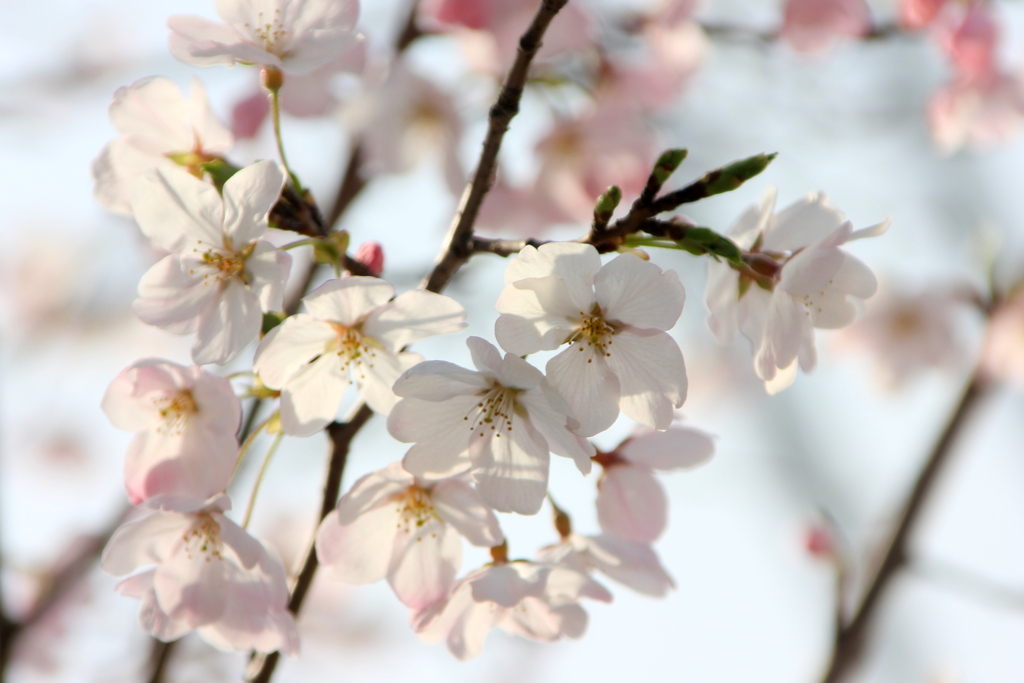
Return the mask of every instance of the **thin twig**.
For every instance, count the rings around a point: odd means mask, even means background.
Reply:
[[[917,478],[883,559],[855,613],[836,633],[831,661],[823,679],[823,683],[838,683],[851,673],[862,657],[869,631],[887,589],[898,572],[907,562],[909,541],[919,521],[929,495],[934,489],[943,467],[949,460],[956,438],[965,424],[968,416],[988,389],[988,383],[975,373]]]
[[[700,27],[706,35],[713,39],[727,42],[771,44],[780,40],[783,36],[781,29],[758,29],[734,24],[710,22],[699,22]],[[875,24],[865,35],[854,37],[864,41],[878,41],[909,33],[894,23]]]
[[[977,574],[966,569],[940,560],[915,558],[907,564],[908,570],[920,577],[956,591],[968,597],[983,601],[997,608],[1019,611],[1024,610],[1024,588],[1020,588],[1002,585],[986,577]]]

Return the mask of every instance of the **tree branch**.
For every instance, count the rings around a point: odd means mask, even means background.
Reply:
[[[906,565],[908,558],[908,543],[919,521],[925,504],[950,456],[954,444],[969,415],[989,388],[987,383],[976,371],[916,480],[905,505],[904,510],[883,558],[859,607],[849,621],[836,631],[832,656],[823,683],[839,683],[851,673],[862,657],[868,635],[886,590],[900,569]]]
[[[520,40],[516,58],[505,80],[495,104],[490,110],[488,127],[478,165],[462,196],[459,206],[446,238],[446,248],[441,254],[432,272],[423,285],[424,290],[440,292],[458,269],[465,264],[473,253],[472,246],[473,228],[484,198],[491,188],[496,174],[498,154],[505,134],[511,121],[518,112],[530,65],[541,46],[543,34],[554,17],[567,4],[567,0],[543,0],[531,24]]]

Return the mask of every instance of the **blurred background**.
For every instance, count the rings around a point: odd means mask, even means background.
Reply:
[[[584,639],[544,646],[494,631],[479,659],[460,664],[440,645],[423,645],[407,625],[408,613],[384,584],[352,588],[318,577],[300,620],[303,655],[281,662],[275,681],[500,681],[620,680],[787,683],[819,680],[830,654],[834,616],[834,565],[808,546],[808,534],[825,529],[857,577],[872,566],[914,479],[967,382],[982,346],[984,318],[965,306],[953,315],[956,343],[948,361],[895,382],[879,366],[896,342],[865,327],[818,335],[819,368],[771,398],[753,375],[747,342],[721,348],[706,327],[705,262],[682,252],[657,252],[653,261],[680,274],[689,298],[675,333],[689,368],[686,423],[717,435],[717,455],[707,466],[662,477],[671,505],[669,530],[655,546],[678,587],[664,599],[648,599],[613,583],[614,604],[585,604],[591,619]],[[137,602],[113,593],[115,580],[90,563],[42,614],[34,611],[63,568],[102,538],[127,505],[120,473],[129,435],[111,427],[98,406],[114,375],[140,358],[157,357],[188,364],[191,341],[143,325],[130,311],[139,277],[158,257],[131,221],[111,214],[93,201],[89,164],[115,133],[106,112],[114,90],[151,74],[166,75],[184,88],[197,75],[224,121],[257,89],[257,71],[241,67],[194,69],[169,56],[165,20],[170,14],[216,15],[210,0],[52,0],[6,4],[0,32],[0,177],[5,215],[0,225],[0,516],[3,603],[10,616],[36,615],[14,646],[8,681],[143,681],[152,641],[137,625]],[[949,80],[949,61],[931,33],[892,31],[873,40],[840,40],[826,50],[804,55],[771,35],[781,22],[783,3],[766,0],[705,0],[692,15],[708,29],[674,37],[688,67],[676,90],[641,120],[653,150],[686,146],[691,154],[671,183],[681,184],[736,158],[779,151],[769,170],[740,189],[684,208],[688,218],[722,232],[771,185],[778,186],[779,208],[820,189],[860,228],[893,216],[889,233],[848,247],[878,275],[881,292],[868,302],[866,323],[895,296],[986,289],[992,276],[1002,287],[1024,275],[1024,146],[1013,132],[984,146],[943,150],[933,139],[926,114],[927,101]],[[911,544],[912,560],[886,596],[858,681],[1018,682],[1024,669],[1024,426],[1021,387],[1008,378],[986,396],[963,431]],[[452,155],[428,145],[406,168],[368,165],[369,183],[340,220],[355,244],[377,240],[387,256],[383,275],[401,291],[416,286],[432,264],[455,206]],[[360,18],[370,57],[365,79],[340,74],[329,87],[336,104],[318,117],[285,116],[284,133],[291,165],[326,207],[335,192],[354,138],[365,124],[369,87],[410,11],[407,0],[366,0]],[[251,529],[276,547],[288,568],[305,552],[317,512],[328,441],[286,438],[263,486]],[[405,65],[447,97],[463,127],[452,153],[461,169],[473,169],[494,89],[494,78],[472,61],[473,37],[458,31],[418,38],[406,51]],[[586,94],[571,81],[586,62],[552,58],[548,72],[565,80],[531,88],[506,140],[501,181],[524,188],[545,164],[537,145],[566,114],[586,109]],[[481,254],[447,288],[471,312],[467,332],[416,345],[424,356],[467,364],[466,335],[491,338],[505,262]],[[168,681],[239,680],[245,657],[215,650],[191,635],[173,655]],[[580,533],[597,533],[593,476],[583,480],[567,460],[555,458],[551,490]],[[343,485],[404,455],[378,416],[356,438]],[[512,202],[492,206],[490,235],[572,239],[583,233],[584,224],[533,222]],[[631,16],[658,12],[653,2],[581,1],[608,46],[633,51],[620,28]],[[527,556],[557,540],[547,508],[534,518],[501,515],[513,556]],[[999,59],[1014,75],[1024,64],[1024,3],[992,3],[1002,34]],[[239,141],[229,156],[240,164],[275,156],[272,132],[267,123]],[[877,26],[890,26],[898,14],[896,1],[870,2]],[[608,449],[633,430],[625,418],[599,440]],[[484,552],[466,547],[465,572],[488,560]],[[245,471],[236,485],[243,506],[256,472]]]

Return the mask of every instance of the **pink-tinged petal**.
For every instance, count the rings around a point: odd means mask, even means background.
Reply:
[[[250,570],[262,557],[266,556],[267,552],[260,542],[234,522],[220,513],[212,513],[211,517],[218,524],[220,531],[220,537],[226,547],[232,551],[240,566]]]
[[[569,242],[555,242],[542,245],[538,248],[526,247],[509,264],[505,273],[505,285],[527,278],[541,278],[552,275],[565,281],[569,298],[577,308],[587,311],[594,300],[592,287],[597,274],[601,269],[601,261],[597,250],[593,246]]]
[[[588,537],[589,549],[588,556],[596,568],[614,580],[627,586],[643,594],[655,597],[662,597],[675,587],[675,582],[662,566],[657,555],[649,545],[627,541],[606,535]]]
[[[826,196],[821,192],[810,194],[788,206],[775,216],[771,226],[764,235],[763,249],[777,251],[794,251],[821,240],[838,229],[845,219],[843,214],[829,203]]]
[[[421,290],[412,290],[402,294],[370,314],[362,327],[363,334],[379,343],[389,350],[396,352],[411,343],[429,337],[457,332],[465,328],[466,311],[460,304],[448,297]]]
[[[650,469],[641,466],[625,465],[616,465],[608,468],[599,484],[596,504],[599,523],[604,532],[621,539],[641,543],[651,543],[661,535],[667,525],[667,496]]]
[[[782,391],[792,385],[796,377],[798,368],[798,361],[794,360],[789,366],[782,368],[778,368],[773,377],[764,381],[764,386],[765,390],[768,395],[774,395]]]
[[[419,477],[434,479],[452,476],[465,471],[469,468],[468,451],[472,432],[468,422],[462,417],[470,415],[478,402],[477,396],[467,396],[439,403],[423,401],[416,399],[404,399],[396,404],[388,418],[388,431],[397,440],[408,443],[415,443],[405,455],[403,464],[407,471]]]
[[[662,272],[658,266],[642,259],[633,254],[626,253],[620,255],[604,266],[595,278],[595,290],[598,303],[605,318],[640,328],[668,330],[675,324],[681,314],[685,299],[685,292],[674,270]]]
[[[383,279],[361,276],[353,276],[338,280],[329,280],[302,300],[310,314],[319,319],[336,322],[346,326],[354,326],[363,320],[374,308],[386,304],[394,295],[394,287]]]
[[[510,353],[506,353],[500,361],[496,375],[497,383],[509,388],[525,391],[537,389],[545,378],[542,373],[523,359]]]
[[[228,380],[205,371],[194,365],[190,370],[192,377],[191,395],[198,411],[196,416],[206,430],[212,433],[234,436],[240,427],[242,413],[241,404]]]
[[[416,611],[443,600],[449,595],[462,559],[462,548],[459,536],[437,520],[428,520],[424,525],[407,524],[395,537],[394,551],[387,574],[389,582],[401,602]]]
[[[247,97],[235,103],[231,115],[231,130],[235,137],[241,140],[253,139],[258,135],[263,123],[268,117],[270,113],[270,104],[268,94],[261,90],[256,90]]]
[[[504,611],[489,603],[481,603],[474,600],[469,582],[463,583],[455,591],[446,603],[427,608],[413,616],[417,635],[426,642],[436,642],[445,638],[447,648],[451,654],[460,660],[465,661],[479,655],[487,635]]]
[[[387,416],[400,398],[391,389],[404,371],[423,361],[423,357],[417,353],[407,352],[397,355],[385,349],[376,349],[365,362],[360,362],[367,357],[365,355],[352,368],[360,394],[369,406],[379,414]]]
[[[234,174],[223,185],[223,202],[224,208],[223,229],[225,236],[231,239],[233,245],[239,249],[263,236],[267,226],[267,215],[279,199],[285,179],[283,173],[275,162],[264,159],[242,169]]]
[[[198,364],[224,364],[236,357],[245,347],[257,337],[262,325],[262,316],[257,299],[240,280],[233,278],[221,287],[215,306],[206,309],[200,318],[196,339],[192,349],[193,360]]]
[[[469,581],[473,599],[478,602],[493,602],[503,607],[512,608],[528,597],[540,598],[544,593],[547,580],[551,568],[532,564],[515,562],[508,564],[491,566]]]
[[[576,601],[584,597],[608,603],[612,602],[613,597],[605,587],[593,579],[585,572],[563,566],[556,566],[551,569],[545,588],[545,595],[547,599],[556,602]]]
[[[280,410],[282,428],[286,434],[305,437],[324,429],[336,416],[345,392],[351,383],[338,372],[339,359],[334,353],[325,353],[313,362],[303,366],[288,379],[282,391]]]
[[[400,462],[395,462],[383,469],[366,475],[359,479],[339,501],[337,508],[337,522],[342,525],[352,524],[358,516],[369,510],[388,504],[392,500],[402,495],[415,481],[413,476],[404,470]]]
[[[663,432],[654,432],[629,440],[618,449],[619,454],[630,461],[663,471],[694,468],[710,461],[714,453],[714,442],[711,436],[697,429],[674,426]]]
[[[141,596],[138,616],[140,625],[143,630],[155,638],[164,642],[176,640],[193,629],[184,621],[175,621],[162,610],[158,604],[154,590],[150,589]],[[152,584],[152,573],[148,581]]]
[[[859,37],[870,32],[872,23],[870,11],[864,0],[788,0],[784,8],[782,34],[797,51],[809,53],[823,50],[829,47],[838,36]]]
[[[187,334],[195,331],[199,323],[198,317],[210,307],[218,292],[217,287],[207,285],[201,275],[188,274],[182,270],[180,257],[172,253],[154,264],[142,277],[138,286],[139,297],[133,303],[132,307],[135,314],[145,323],[159,327],[173,334]]]
[[[579,437],[569,429],[570,419],[563,413],[552,407],[544,391],[538,388],[524,392],[517,397],[517,403],[525,408],[529,419],[545,439],[552,452],[564,457],[572,458],[583,475],[590,474],[592,464],[591,459],[595,453],[594,447],[585,439]]]
[[[472,473],[481,496],[488,505],[499,511],[531,515],[539,511],[547,492],[549,461],[549,449],[544,439],[527,420],[513,418],[512,429],[485,436],[473,435],[470,441],[470,458],[473,464]]]
[[[102,554],[101,565],[104,571],[115,576],[122,576],[131,573],[144,566],[164,561],[189,527],[190,519],[177,514],[153,513],[145,517],[121,526],[110,539]]]
[[[196,143],[188,124],[190,118],[188,103],[177,84],[168,78],[154,76],[138,80],[127,87],[118,88],[109,109],[111,122],[121,135],[134,137],[142,142],[146,152],[156,155],[172,152],[190,151]]]
[[[393,385],[393,390],[398,396],[434,402],[444,401],[459,396],[476,395],[485,391],[491,386],[493,380],[479,372],[470,370],[446,361],[424,361],[407,370]]]
[[[158,246],[170,252],[183,252],[197,247],[202,251],[222,244],[222,227],[223,204],[215,187],[196,178],[185,171],[174,168],[157,168],[145,174],[135,182],[132,204],[132,212],[142,232]]]
[[[205,153],[223,153],[228,151],[234,144],[233,136],[230,130],[223,124],[210,105],[205,88],[199,78],[193,77],[190,84],[190,92],[188,106],[188,121],[191,125],[192,131]],[[182,149],[189,150],[190,146]]]
[[[762,345],[755,356],[755,370],[760,378],[767,380],[773,379],[776,369],[788,367],[796,358],[802,341],[805,328],[810,329],[810,314],[802,304],[786,293],[777,289],[770,301]]]
[[[499,376],[502,370],[502,354],[493,344],[479,337],[472,336],[467,339],[466,343],[471,355],[473,363],[481,372],[497,377]]]
[[[220,618],[226,608],[228,579],[225,560],[199,552],[194,553],[182,548],[159,565],[154,576],[154,588],[159,606],[171,619],[183,621],[193,628],[212,622]]]
[[[561,634],[572,639],[580,639],[585,634],[588,624],[588,616],[584,609],[578,604],[568,604],[555,607],[551,610],[558,615],[558,628]]]
[[[245,42],[236,30],[226,25],[193,15],[172,15],[166,22],[171,31],[168,40],[169,49],[173,56],[183,62],[194,66],[231,65],[237,62],[242,62],[280,66],[280,59]]]
[[[124,431],[134,432],[154,428],[163,423],[159,408],[146,396],[146,392],[138,391],[138,385],[142,383],[165,387],[167,391],[172,391],[176,388],[165,370],[156,364],[145,364],[137,363],[118,374],[108,387],[101,401],[101,408],[113,426]]]
[[[449,478],[438,483],[431,491],[432,504],[440,518],[453,527],[472,544],[481,547],[493,547],[501,544],[504,538],[495,514],[483,501],[479,493],[463,479]]]
[[[255,354],[254,361],[254,369],[266,386],[276,389],[284,387],[290,377],[316,356],[323,354],[328,346],[337,336],[337,331],[329,324],[316,319],[307,314],[297,314],[286,319],[263,338]]]
[[[506,613],[498,625],[507,632],[542,642],[555,642],[561,637],[561,616],[552,606],[543,600],[531,597],[526,597],[514,609]]]
[[[316,547],[318,558],[332,577],[350,584],[364,584],[376,582],[386,576],[393,552],[393,544],[400,518],[394,506],[384,506],[366,511],[348,525],[339,525],[336,511],[332,511],[321,524],[316,536]]]
[[[849,236],[853,226],[847,222],[825,240],[800,252],[791,259],[783,269],[781,279],[777,287],[798,298],[808,296],[820,296],[823,290],[827,288],[845,261],[847,255],[837,247]]]
[[[624,413],[636,421],[656,429],[668,429],[674,418],[674,409],[682,405],[686,397],[687,383],[684,361],[677,343],[667,333],[638,330],[634,328],[626,328],[614,337],[614,344],[608,347],[610,355],[606,358],[608,365],[619,379],[621,397],[619,405]]]
[[[266,653],[280,651],[291,656],[298,655],[299,635],[293,615],[285,610],[245,610],[243,601],[246,595],[240,591],[234,590],[227,610],[219,620],[207,626],[202,627],[197,631],[201,638],[211,645],[224,651],[245,652],[254,651]],[[238,584],[232,583],[231,589]]]
[[[284,289],[290,272],[292,261],[291,255],[274,247],[271,243],[261,240],[256,243],[252,255],[246,260],[246,270],[251,291],[258,298],[262,311],[282,311],[284,307]]]
[[[553,350],[562,345],[575,329],[579,320],[589,313],[593,302],[584,307],[575,306],[565,281],[552,277],[523,279],[506,287],[499,296],[496,308],[501,315],[495,325],[495,335],[502,348],[517,355],[524,355],[542,350]]]
[[[152,591],[153,577],[155,573],[155,569],[151,569],[144,572],[126,578],[116,584],[114,590],[120,595],[136,599],[142,599],[146,593]]]
[[[739,275],[731,268],[725,264],[708,261],[708,281],[706,289],[706,301],[710,314],[708,318],[708,327],[722,345],[732,344],[738,330]]]
[[[573,415],[580,425],[576,431],[582,437],[592,436],[608,428],[618,417],[619,407],[620,382],[603,357],[599,356],[594,347],[582,344],[574,344],[549,361],[546,367],[547,379],[558,393],[568,402]]]

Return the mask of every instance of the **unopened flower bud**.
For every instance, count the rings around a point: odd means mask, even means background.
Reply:
[[[271,92],[278,92],[282,86],[284,78],[283,73],[279,68],[272,66],[264,66],[261,72],[261,85],[267,90]]]
[[[818,558],[830,560],[835,558],[835,548],[832,536],[828,529],[818,526],[812,526],[806,530],[804,541],[805,548],[809,554]]]
[[[380,244],[371,240],[360,245],[355,255],[355,260],[364,265],[372,276],[379,277],[383,270],[384,264],[384,253]]]
[[[659,184],[664,184],[668,179],[685,159],[688,153],[687,149],[671,149],[662,153],[653,169],[652,174]]]

